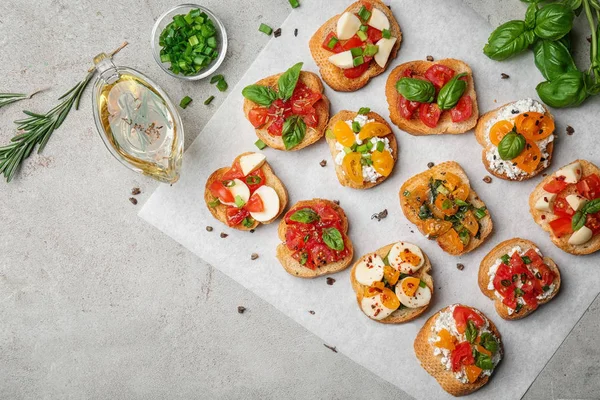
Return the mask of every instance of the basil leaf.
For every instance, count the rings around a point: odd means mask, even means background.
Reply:
[[[536,42],[533,49],[535,64],[546,80],[551,81],[557,79],[563,74],[570,71],[577,71],[577,68],[572,56],[565,44],[559,41],[541,40]]]
[[[575,70],[563,74],[554,80],[543,82],[537,85],[536,90],[541,100],[548,105],[555,108],[561,108],[579,106],[588,96],[586,89],[584,75],[581,71]]]
[[[586,219],[586,215],[583,211],[578,211],[573,215],[572,220],[572,230],[575,231],[579,230],[581,228],[585,225]]]
[[[420,209],[418,215],[421,220],[425,220],[433,217],[432,213],[428,206],[424,204],[420,207]]]
[[[498,150],[500,157],[504,160],[511,160],[518,156],[523,150],[525,146],[526,142],[524,136],[513,131],[507,134],[500,142],[498,146]]]
[[[288,118],[285,120],[282,131],[282,138],[286,151],[294,147],[300,143],[304,139],[306,132],[306,125],[302,118],[296,115]]]
[[[263,86],[254,84],[247,86],[242,90],[242,94],[245,98],[258,104],[264,107],[269,107],[273,101],[277,100],[277,93],[271,88],[267,86]]]
[[[369,107],[362,107],[358,110],[358,114],[361,115],[365,115],[369,113],[371,111]]]
[[[543,39],[558,40],[570,32],[573,26],[574,12],[569,6],[561,3],[546,4],[538,10],[536,17],[534,32],[536,36]]]
[[[283,101],[287,101],[292,95],[297,84],[303,64],[301,61],[290,68],[279,77],[278,82],[278,92],[279,96]]]
[[[477,337],[478,331],[474,323],[470,320],[467,323],[467,325],[465,333],[466,338],[468,342],[473,343]]]
[[[483,53],[493,60],[501,61],[522,52],[530,46],[535,41],[535,36],[532,31],[528,30],[524,21],[512,20],[501,25],[493,31],[488,39],[488,43],[484,46]]]
[[[525,24],[528,29],[532,29],[535,27],[535,23],[537,11],[538,10],[537,6],[537,2],[532,2],[528,7],[525,16],[525,21],[524,19]]]
[[[498,344],[496,340],[492,334],[488,332],[485,332],[481,334],[480,339],[480,343],[482,347],[491,352],[494,353],[498,350]]]
[[[316,221],[319,219],[319,215],[313,210],[309,208],[305,208],[297,211],[293,214],[290,216],[290,220],[297,222],[306,223],[308,224]]]
[[[484,370],[490,370],[494,368],[494,366],[491,357],[488,356],[482,353],[477,352],[476,356],[475,365],[480,368]]]
[[[344,242],[341,234],[338,229],[334,228],[324,228],[322,234],[322,238],[326,245],[331,249],[340,251],[344,249]]]
[[[413,78],[403,77],[396,84],[396,91],[409,101],[415,101],[423,103],[429,103],[433,102],[435,95],[435,88],[433,84],[426,80]]]
[[[468,75],[465,73],[461,73],[456,75],[441,88],[438,95],[437,102],[438,106],[443,110],[448,110],[456,106],[456,105],[466,90],[467,85],[466,81],[459,79]]]
[[[577,10],[582,6],[582,0],[565,0],[564,3],[569,7],[577,14]]]
[[[587,202],[583,208],[583,212],[587,214],[594,214],[600,212],[600,198],[589,201],[588,204]]]

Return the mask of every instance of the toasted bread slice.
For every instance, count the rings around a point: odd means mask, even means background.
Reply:
[[[253,224],[247,227],[241,224],[232,227],[232,228],[245,231],[254,230],[259,224],[270,224],[276,220],[286,208],[288,201],[288,195],[287,190],[281,180],[277,177],[269,164],[266,160],[260,168],[265,176],[265,185],[272,187],[277,192],[280,202],[279,213],[273,218],[266,222],[259,222],[255,220]],[[212,183],[220,179],[231,167],[225,167],[217,170],[210,175],[205,185],[204,199],[207,206],[212,215],[218,220],[228,226],[226,215],[227,205],[220,203],[213,208],[209,204],[217,199],[211,192],[209,188]],[[236,157],[232,165],[241,157],[252,152],[245,152]]]
[[[544,195],[543,186],[550,182],[555,176],[553,174],[545,177],[536,187],[531,194],[529,198],[530,213],[532,214],[534,221],[550,234],[550,238],[554,244],[565,252],[576,255],[584,255],[593,253],[600,250],[600,235],[595,235],[587,242],[581,245],[572,245],[568,243],[570,235],[566,235],[562,237],[555,236],[549,224],[555,218],[552,213],[536,210],[535,205],[538,199]],[[586,160],[577,159],[567,165],[577,162],[581,164],[583,170],[581,175],[584,177],[593,173],[600,175],[600,168]],[[571,192],[575,193],[574,188]]]
[[[307,126],[305,137],[298,145],[288,150],[285,147],[282,137],[271,135],[267,130],[270,124],[270,122],[260,128],[255,128],[256,135],[266,144],[270,147],[278,150],[291,151],[299,150],[316,142],[323,137],[329,117],[329,108],[330,104],[329,100],[324,93],[324,87],[318,75],[314,73],[305,71],[300,71],[299,81],[315,92],[322,94],[322,98],[314,104],[318,120],[318,125],[313,128]],[[259,80],[256,84],[258,85],[271,87],[273,90],[278,91],[278,80],[282,73]],[[250,110],[256,107],[261,107],[256,103],[244,98],[243,110],[247,120]]]
[[[518,312],[509,313],[509,308],[504,304],[500,298],[496,297],[494,289],[488,289],[489,278],[488,273],[491,266],[495,264],[498,259],[507,254],[516,246],[520,246],[523,251],[531,249],[539,249],[534,243],[528,240],[519,238],[513,238],[500,243],[487,254],[481,262],[478,275],[478,282],[481,292],[495,302],[495,307],[498,315],[504,319],[510,320],[514,320],[523,318],[535,311],[537,309],[533,309],[526,304],[523,305],[522,309]],[[555,262],[550,257],[543,257],[544,262],[556,276],[553,282],[555,286],[551,293],[543,299],[538,301],[540,305],[548,302],[554,298],[560,289],[561,279],[560,272]]]
[[[374,8],[381,10],[389,20],[391,36],[397,38],[386,64],[386,68],[382,68],[377,63],[372,62],[367,70],[362,76],[353,79],[347,78],[344,74],[344,70],[331,63],[328,59],[333,53],[322,48],[322,44],[327,36],[331,32],[336,32],[337,22],[342,13],[331,18],[318,29],[309,41],[309,47],[313,58],[320,70],[321,77],[331,88],[337,91],[348,92],[355,91],[365,86],[371,78],[381,74],[385,71],[391,60],[395,58],[400,47],[402,39],[402,34],[400,28],[389,7],[379,0],[372,0],[371,2]],[[358,1],[351,4],[344,12],[348,12],[357,13],[362,6],[362,2]]]
[[[374,321],[386,324],[397,324],[407,322],[416,318],[425,312],[429,308],[429,303],[428,305],[417,308],[409,308],[405,307],[395,311],[387,317],[383,319]],[[431,265],[430,261],[424,252],[424,264],[416,273],[411,275],[420,279],[429,287],[433,296],[434,290],[433,280],[430,274],[431,270]],[[350,276],[352,286],[355,292],[358,305],[361,309],[361,302],[363,298],[363,294],[367,286],[363,285],[356,280],[355,273],[357,265],[367,256],[365,255],[358,260],[352,267]],[[375,251],[381,258],[385,258],[395,243],[392,243],[381,248]]]
[[[495,146],[488,142],[489,131],[486,127],[489,121],[494,119],[499,114],[501,110],[514,104],[516,102],[511,102],[486,113],[481,116],[478,121],[475,130],[475,136],[479,144],[483,147],[482,154],[482,161],[486,169],[493,175],[501,179],[507,180],[520,181],[531,179],[549,167],[552,159],[554,145],[554,141],[550,142],[546,147],[546,151],[549,155],[546,159],[547,163],[541,161],[536,169],[530,174],[525,174],[514,177],[510,177],[504,172],[499,172],[495,170],[490,166],[490,162],[486,159],[486,152]],[[545,115],[550,118],[553,118],[548,109],[542,104],[545,110]]]
[[[303,278],[315,278],[324,275],[332,274],[346,269],[351,263],[353,256],[353,249],[352,242],[348,236],[345,243],[349,248],[349,252],[347,256],[340,260],[317,268],[313,270],[302,265],[292,257],[293,251],[288,248],[285,243],[288,225],[283,218],[278,227],[278,236],[283,243],[278,245],[276,255],[284,269],[291,275]],[[330,206],[340,215],[342,223],[342,232],[347,235],[349,225],[346,214],[340,206],[331,201],[323,199],[311,199],[297,202],[292,208],[307,206],[313,205],[318,202],[325,202]]]
[[[465,172],[457,162],[453,161],[449,161],[436,165],[428,170],[414,176],[405,182],[401,187],[399,194],[401,207],[404,214],[409,220],[418,227],[421,232],[425,235],[419,216],[419,210],[414,209],[402,194],[407,191],[411,192],[419,186],[428,184],[430,178],[437,173],[450,172],[461,178],[461,181],[470,186],[470,182]],[[479,234],[479,238],[472,237],[468,245],[464,247],[463,251],[459,253],[452,253],[442,247],[443,250],[453,255],[460,255],[465,254],[473,250],[479,246],[486,240],[493,230],[493,223],[488,209],[488,212],[485,217],[479,220],[480,227]],[[471,187],[467,201],[477,208],[482,208],[485,204]]]
[[[335,163],[335,159],[338,152],[335,146],[337,140],[334,138],[325,137],[329,146],[331,154],[333,158],[337,177],[340,183],[345,186],[357,189],[367,189],[376,186],[388,178],[384,176],[379,177],[375,182],[364,182],[360,185],[347,178],[342,168],[342,166]],[[391,127],[384,118],[378,114],[370,111],[367,115],[369,120],[373,119],[377,122],[384,124],[390,128],[391,133],[383,137],[389,139],[389,145],[392,150],[392,156],[395,164],[398,158],[398,147],[396,139]],[[331,118],[327,126],[327,130],[332,129],[336,122],[352,120],[356,117],[357,112],[342,110]]]
[[[394,68],[387,79],[385,91],[389,109],[391,121],[401,129],[406,132],[413,135],[452,134],[459,134],[464,133],[472,129],[476,124],[479,117],[479,112],[472,71],[468,64],[456,59],[443,59],[434,62],[417,60],[402,64]],[[415,115],[412,119],[408,120],[401,116],[398,107],[400,95],[396,89],[396,84],[403,76],[404,72],[408,69],[412,70],[417,76],[423,76],[427,70],[434,64],[440,64],[452,68],[457,74],[462,73],[467,73],[467,87],[464,93],[472,98],[473,106],[471,118],[461,122],[453,122],[449,111],[442,112],[438,124],[435,128],[431,128],[426,125]]]
[[[434,345],[429,341],[437,318],[441,312],[447,311],[452,306],[449,306],[442,309],[429,318],[417,335],[414,342],[414,351],[422,366],[429,374],[435,378],[444,390],[454,396],[462,396],[470,394],[476,391],[485,385],[488,381],[490,377],[482,374],[474,383],[463,383],[455,377],[451,370],[446,370],[440,359],[442,355],[434,355]],[[489,323],[489,329],[498,340],[499,350],[503,355],[504,351],[501,336],[493,322],[481,312],[477,310]]]

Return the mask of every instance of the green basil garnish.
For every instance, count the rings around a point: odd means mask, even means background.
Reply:
[[[575,15],[572,9],[567,5],[559,3],[545,5],[537,11],[536,15],[534,32],[536,36],[542,39],[557,40],[561,38],[571,31],[573,24],[573,20]]]
[[[358,110],[358,114],[361,115],[365,115],[369,113],[370,112],[370,108],[368,107],[362,107]]]
[[[430,81],[415,78],[403,77],[396,84],[396,91],[409,101],[415,101],[423,103],[432,103],[435,97],[435,87]]]
[[[245,87],[242,91],[242,95],[247,99],[256,103],[264,107],[269,107],[277,98],[277,92],[267,86],[263,86],[254,84]]]
[[[565,44],[559,41],[544,40],[540,40],[535,43],[533,48],[535,64],[546,80],[551,81],[557,79],[564,73],[577,70],[575,63],[571,54],[565,45]]]
[[[306,223],[308,224],[316,221],[319,219],[319,215],[313,210],[309,208],[304,208],[295,212],[290,216],[290,220],[297,222]]]
[[[475,339],[477,338],[478,332],[477,328],[473,322],[474,321],[468,320],[466,329],[465,333],[467,341],[471,343],[474,343]]]
[[[524,21],[512,20],[501,25],[493,31],[488,39],[488,43],[484,46],[483,53],[493,60],[499,61],[504,60],[527,49],[535,40],[535,35],[532,31],[528,29]]]
[[[441,88],[438,95],[437,103],[441,110],[448,110],[456,106],[456,105],[466,90],[467,84],[464,80],[460,79],[461,78],[468,75],[465,73],[461,73],[456,75]]]
[[[420,219],[425,220],[433,217],[431,211],[427,205],[423,204],[420,208],[419,213],[418,215]]]
[[[290,68],[279,77],[278,82],[278,92],[279,96],[283,101],[287,101],[292,95],[297,84],[303,64],[301,61]]]
[[[536,90],[541,100],[549,106],[557,108],[572,107],[580,105],[589,95],[590,88],[586,84],[586,75],[580,71],[576,70],[567,72],[561,75],[559,79],[542,82],[536,86]]]
[[[600,198],[598,198],[590,201],[584,205],[583,210],[586,214],[594,214],[600,212]]]
[[[306,252],[302,252],[304,253],[301,253],[300,259],[299,261],[301,265],[305,265],[308,259],[308,254]]]
[[[305,136],[306,132],[306,125],[303,119],[300,116],[296,115],[286,119],[283,126],[282,133],[282,138],[286,151],[296,146],[301,143]]]
[[[526,143],[524,136],[513,131],[503,137],[498,146],[498,152],[502,160],[511,160],[517,157],[522,152],[525,147]]]
[[[532,261],[531,260],[528,256],[523,256],[521,257],[523,262],[525,263],[523,264],[531,264]]]
[[[508,265],[510,258],[508,255],[509,254],[504,254],[501,258],[502,262],[507,265]]]
[[[340,251],[344,249],[344,242],[341,234],[338,229],[334,228],[324,228],[322,234],[322,238],[325,244],[331,249]]]
[[[484,370],[490,370],[494,368],[494,365],[490,356],[477,352],[475,359],[475,365],[480,368]]]
[[[496,340],[492,334],[488,332],[485,332],[481,334],[480,339],[480,345],[486,349],[494,354],[498,349],[498,344]]]

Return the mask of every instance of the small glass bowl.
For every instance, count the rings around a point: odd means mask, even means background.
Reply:
[[[217,70],[225,58],[227,50],[227,34],[223,24],[213,12],[202,6],[194,4],[183,4],[174,7],[164,13],[158,18],[153,27],[151,40],[152,52],[155,60],[164,71],[171,76],[188,81],[199,80],[209,76]],[[216,30],[216,36],[218,43],[217,49],[219,53],[218,57],[211,62],[208,66],[201,70],[195,75],[190,75],[176,74],[169,70],[170,63],[163,63],[160,58],[160,53],[161,47],[159,44],[159,39],[160,35],[166,26],[172,21],[174,16],[181,14],[186,15],[191,9],[200,9],[200,11],[205,13],[213,20]]]

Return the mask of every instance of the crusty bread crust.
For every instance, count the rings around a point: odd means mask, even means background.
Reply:
[[[537,248],[539,247],[529,240],[518,238],[513,238],[500,243],[491,250],[484,258],[481,262],[478,275],[478,281],[479,287],[483,294],[495,302],[495,308],[499,316],[507,320],[515,320],[524,318],[536,310],[524,304],[521,310],[517,313],[508,314],[509,308],[501,302],[503,301],[496,296],[494,289],[488,289],[489,278],[488,273],[491,266],[501,257],[505,254],[509,254],[510,250],[516,246],[520,246],[524,251]],[[543,257],[544,263],[554,272],[555,276],[553,283],[555,286],[551,294],[542,300],[537,301],[540,305],[548,302],[556,296],[560,288],[561,282],[560,272],[558,267],[552,259],[548,257]]]
[[[422,314],[428,309],[429,304],[418,308],[409,308],[405,307],[397,310],[384,319],[378,320],[371,318],[375,321],[385,324],[397,324],[407,322],[415,319]],[[424,264],[416,273],[411,275],[412,276],[419,278],[430,288],[433,297],[434,287],[433,280],[430,274],[431,270],[431,265],[430,261],[424,252]],[[362,256],[353,266],[350,273],[351,283],[356,295],[357,303],[362,312],[361,303],[363,298],[363,294],[367,286],[363,285],[356,280],[355,271],[357,266],[368,254]],[[375,251],[381,258],[385,258],[395,243],[392,243],[381,248]]]
[[[472,393],[484,386],[489,380],[489,376],[481,376],[473,383],[463,383],[456,378],[453,372],[445,369],[440,360],[441,355],[437,356],[433,354],[434,348],[433,344],[428,341],[432,334],[432,329],[439,314],[447,310],[451,306],[447,306],[428,319],[417,335],[414,342],[414,347],[415,353],[423,368],[438,381],[442,389],[454,396],[464,396]],[[488,322],[490,331],[499,339],[499,350],[503,355],[504,351],[501,336],[493,322],[486,316],[481,311],[477,310]]]
[[[554,140],[547,145],[546,150],[548,154],[547,158],[548,162],[546,167],[544,167],[542,162],[540,162],[536,170],[531,174],[519,175],[518,177],[514,178],[509,177],[506,173],[500,173],[492,169],[489,162],[486,157],[486,152],[494,146],[489,144],[486,139],[489,133],[485,128],[489,120],[495,118],[498,113],[504,108],[516,102],[512,102],[499,107],[482,115],[478,121],[475,130],[475,136],[479,144],[483,147],[482,154],[482,161],[486,169],[493,175],[501,179],[507,180],[520,181],[531,179],[539,174],[550,166],[553,154]],[[548,109],[544,106],[546,117],[553,118]]]
[[[274,218],[266,222],[259,222],[255,220],[252,226],[246,227],[241,224],[231,227],[238,230],[247,231],[254,229],[261,224],[270,224],[276,220],[286,208],[288,201],[288,195],[287,190],[281,180],[277,177],[269,164],[265,161],[261,169],[265,177],[265,185],[272,187],[277,192],[280,202],[279,212]],[[205,185],[204,199],[207,207],[213,216],[218,220],[228,226],[226,216],[227,205],[219,204],[213,208],[208,204],[217,199],[211,192],[209,188],[212,183],[220,179],[231,167],[225,167],[217,170],[210,175]],[[251,154],[251,152],[245,152],[236,157],[232,165],[240,158],[247,154]]]
[[[360,185],[347,178],[342,168],[342,166],[335,163],[335,158],[338,152],[335,146],[337,140],[334,138],[326,138],[333,159],[337,177],[340,183],[345,186],[357,189],[367,189],[375,186],[381,183],[389,177],[381,176],[374,182],[364,182]],[[390,129],[391,133],[385,136],[389,141],[390,148],[392,149],[392,156],[394,160],[394,166],[398,158],[398,147],[396,139],[391,127],[384,118],[378,114],[370,111],[367,115],[368,119],[372,119],[377,122],[385,124]],[[356,116],[357,112],[342,110],[333,116],[328,123],[326,130],[332,129],[336,122],[341,121],[353,120]]]
[[[469,180],[465,172],[457,162],[453,161],[449,161],[436,165],[428,170],[414,176],[405,182],[401,187],[399,194],[401,208],[407,219],[417,226],[421,232],[425,235],[421,225],[421,221],[418,215],[418,210],[413,209],[403,194],[406,190],[410,192],[422,185],[427,185],[430,178],[437,173],[446,172],[450,172],[461,178],[462,182],[470,186]],[[493,230],[493,223],[488,209],[487,215],[478,222],[481,224],[479,240],[473,237],[462,252],[454,254],[444,250],[450,254],[457,255],[465,254],[473,250],[479,246],[486,240]],[[470,192],[467,200],[475,207],[478,208],[485,206],[485,203],[482,201],[474,190],[470,187]]]
[[[349,252],[347,256],[340,260],[312,270],[302,265],[292,257],[293,251],[288,248],[285,243],[285,236],[288,226],[284,219],[281,220],[278,229],[278,235],[282,243],[277,246],[276,255],[284,269],[292,276],[303,278],[315,278],[324,275],[332,274],[346,269],[351,263],[353,256],[353,245],[347,233],[349,228],[347,216],[340,206],[328,200],[315,198],[317,199],[299,201],[291,208],[311,206],[319,202],[324,202],[330,206],[340,215],[342,223],[342,230],[347,238],[344,245],[348,246]]]
[[[547,176],[538,184],[529,197],[529,202],[530,212],[533,217],[534,221],[550,234],[550,238],[554,244],[565,252],[576,255],[584,255],[593,253],[600,250],[600,235],[596,235],[586,243],[582,245],[572,245],[568,243],[570,235],[566,235],[560,238],[555,236],[549,224],[555,217],[550,213],[537,210],[535,207],[537,200],[544,194],[543,186],[555,178],[553,174]],[[577,159],[570,163],[577,162],[581,164],[583,171],[583,177],[593,173],[600,174],[600,168],[586,160]]]
[[[328,59],[333,53],[322,48],[322,44],[329,33],[336,32],[337,22],[341,14],[335,16],[331,18],[320,27],[311,38],[309,42],[310,51],[315,62],[320,69],[320,73],[324,81],[333,89],[337,91],[349,92],[358,90],[366,85],[370,79],[383,73],[391,62],[396,56],[401,44],[402,38],[402,34],[400,28],[389,7],[379,0],[371,0],[373,7],[382,11],[387,17],[390,23],[390,28],[391,36],[397,38],[386,64],[386,68],[382,68],[374,62],[372,62],[366,72],[360,77],[353,79],[345,77],[342,69],[332,64]],[[359,11],[362,5],[361,1],[356,1],[343,11],[355,13]]]
[[[307,127],[306,134],[301,143],[294,147],[288,150],[286,149],[281,136],[273,136],[268,131],[269,123],[262,127],[255,129],[256,135],[266,144],[270,147],[278,150],[291,151],[299,150],[316,142],[323,137],[329,117],[329,108],[330,104],[329,100],[324,93],[324,87],[318,75],[314,73],[305,71],[300,71],[299,81],[306,85],[310,89],[315,92],[322,94],[322,98],[314,104],[318,119],[318,124],[316,128]],[[255,84],[270,87],[274,90],[278,92],[278,80],[282,73],[273,75],[260,80]],[[244,98],[243,110],[247,120],[250,110],[256,107],[261,107],[256,103]]]
[[[433,62],[416,60],[402,64],[394,68],[388,77],[386,84],[385,91],[389,109],[391,121],[401,129],[406,132],[413,135],[452,134],[457,134],[464,133],[472,129],[476,125],[479,115],[477,100],[472,71],[469,65],[457,59],[444,59]],[[462,73],[467,73],[467,87],[464,93],[470,96],[473,102],[473,109],[472,116],[467,120],[456,123],[452,121],[451,116],[449,112],[443,112],[436,128],[431,128],[426,125],[418,118],[414,117],[408,120],[401,116],[398,108],[399,94],[396,89],[396,84],[403,76],[405,70],[410,69],[416,74],[422,76],[433,64],[439,64],[447,66],[453,69],[457,74]]]

